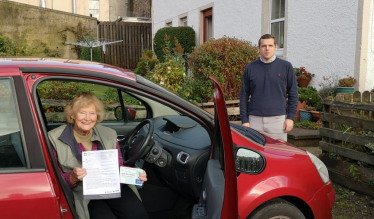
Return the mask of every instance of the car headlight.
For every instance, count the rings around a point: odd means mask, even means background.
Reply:
[[[313,154],[307,151],[306,151],[317,170],[321,178],[325,185],[326,184],[329,182],[329,177],[328,170],[324,163],[317,157]]]

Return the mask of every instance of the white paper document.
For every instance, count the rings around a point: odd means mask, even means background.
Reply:
[[[121,166],[120,169],[120,182],[126,184],[138,185],[140,186],[142,185],[142,181],[139,178],[139,174],[143,172],[143,170],[139,168],[134,168]]]
[[[87,175],[83,179],[83,191],[84,199],[104,199],[117,198],[121,196],[119,173],[118,154],[118,150],[114,149],[112,150],[108,150],[88,151],[82,152],[82,167],[86,169]]]

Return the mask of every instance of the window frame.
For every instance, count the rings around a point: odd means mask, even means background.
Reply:
[[[187,27],[188,25],[188,19],[186,15],[185,17],[183,17],[179,19],[180,21],[180,26],[183,27]]]
[[[89,0],[88,8],[89,6],[88,10],[89,8],[89,14],[92,18],[93,17],[97,18],[97,20],[100,20],[100,1],[98,0]],[[90,2],[94,2],[95,1],[99,2],[99,7],[98,9],[94,8],[96,9],[90,8]],[[92,15],[94,14],[90,12],[92,11],[90,10],[94,10],[98,12],[97,15],[98,13],[98,17]]]
[[[165,27],[173,27],[173,19],[171,18],[166,20],[165,21]]]
[[[22,142],[23,155],[25,159],[25,166],[23,167],[18,167],[0,168],[0,173],[10,173],[25,172],[25,170],[29,170],[31,167],[29,156],[26,144],[25,136],[24,135],[22,122],[20,109],[19,107],[17,93],[15,87],[15,82],[13,78],[14,77],[2,77],[1,79],[0,77],[0,82],[8,79],[9,80],[10,88],[11,95],[14,102],[14,107],[15,107],[18,124],[19,128],[20,136],[21,144]]]
[[[35,91],[39,85],[44,82],[49,81],[63,81],[88,84],[92,83],[97,85],[104,86],[108,88],[112,88],[116,90],[116,91],[120,90],[122,94],[121,97],[120,97],[117,92],[118,97],[121,98],[123,102],[123,93],[124,93],[136,99],[142,103],[145,108],[146,112],[146,117],[143,119],[147,119],[152,118],[152,113],[151,109],[148,105],[147,103],[133,95],[131,91],[120,86],[116,86],[116,84],[108,82],[105,82],[93,79],[79,78],[68,76],[63,78],[59,76],[52,76],[39,81],[38,82],[35,87]],[[126,116],[126,118],[121,119],[116,121],[104,120],[100,123],[111,124],[111,125],[118,124],[122,124],[138,123],[138,121],[129,121]],[[44,109],[40,109],[40,113],[41,113],[45,115]],[[56,122],[56,125],[64,123],[64,121],[58,121],[60,122]],[[48,126],[51,122],[46,121]],[[122,103],[121,105],[119,101],[118,103],[121,107],[122,109]],[[36,99],[40,97],[35,97]],[[37,104],[39,109],[39,104]]]
[[[205,41],[205,32],[206,30],[205,25],[205,21],[204,12],[211,10],[212,22],[212,37],[214,37],[214,22],[213,18],[214,12],[214,2],[212,2],[203,6],[199,7],[199,38],[199,44],[203,44]]]
[[[272,11],[273,1],[275,0],[269,0],[269,4],[268,23],[268,33],[269,33],[275,37],[272,32],[272,24],[275,23],[282,22],[283,20],[283,48],[280,48],[279,45],[279,38],[277,44],[278,46],[277,51],[276,49],[275,54],[278,58],[278,56],[283,56],[285,52],[286,36],[286,12],[287,0],[284,0],[284,17],[282,18],[272,19]],[[279,0],[277,1],[281,1],[283,0]]]
[[[202,12],[203,14],[203,43],[204,43],[210,39],[210,38],[208,40],[207,35],[207,24],[206,20],[210,18],[211,18],[212,27],[211,28],[212,35],[211,37],[213,37],[213,8],[209,8]]]

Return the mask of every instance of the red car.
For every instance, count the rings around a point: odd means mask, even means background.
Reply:
[[[100,63],[62,59],[27,59],[0,59],[0,206],[1,218],[77,218],[70,190],[60,175],[47,136],[48,131],[64,124],[64,115],[55,107],[69,101],[60,99],[64,94],[68,99],[70,92],[76,92],[75,88],[90,90],[103,100],[110,97],[118,102],[106,103],[106,117],[101,124],[116,130],[125,164],[138,166],[147,171],[148,180],[139,190],[144,205],[151,219],[166,218],[194,219],[209,218],[260,218],[325,219],[332,218],[331,210],[335,200],[335,193],[324,164],[312,154],[252,129],[229,123],[222,90],[213,79],[215,106],[214,116],[163,88],[130,71]],[[129,147],[128,138],[134,135],[149,136],[152,140],[138,148]]]

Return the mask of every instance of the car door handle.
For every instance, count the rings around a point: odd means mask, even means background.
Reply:
[[[64,213],[65,213],[69,210],[65,209],[63,209],[61,205],[60,204],[61,215],[62,213],[62,218],[64,218]]]
[[[123,135],[117,135],[117,141],[120,142],[125,140],[125,136]]]

